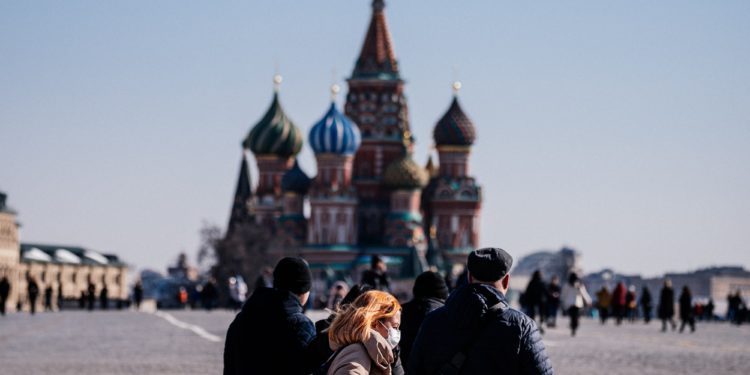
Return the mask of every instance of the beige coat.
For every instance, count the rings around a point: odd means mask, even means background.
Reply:
[[[331,364],[327,374],[330,375],[365,375],[369,374],[382,375],[391,375],[391,365],[394,361],[393,350],[384,337],[374,330],[370,330],[370,339],[363,343],[356,343],[348,345],[338,353]],[[339,347],[331,347],[335,352]]]

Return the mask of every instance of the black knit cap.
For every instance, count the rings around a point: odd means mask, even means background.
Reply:
[[[413,290],[414,298],[435,298],[444,300],[448,298],[449,291],[444,278],[438,273],[430,271],[425,271],[416,278]]]
[[[470,273],[473,278],[482,281],[493,282],[499,280],[509,272],[513,262],[513,258],[505,250],[498,248],[483,248],[471,252],[468,257],[468,262],[467,266]]]
[[[285,257],[278,262],[273,272],[273,285],[275,289],[286,290],[296,294],[302,294],[310,291],[312,282],[312,275],[310,270],[306,261],[300,258],[292,257]]]

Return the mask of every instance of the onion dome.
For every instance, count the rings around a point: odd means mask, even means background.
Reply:
[[[327,153],[332,153],[346,155],[354,154],[360,146],[361,140],[360,132],[356,124],[342,113],[336,107],[335,102],[332,102],[328,111],[321,120],[314,125],[310,131],[309,136],[309,141],[311,146],[316,154]]]
[[[311,184],[311,178],[306,175],[300,167],[296,159],[294,165],[291,169],[290,169],[282,176],[281,185],[282,191],[287,192],[293,192],[302,195],[306,194]]]
[[[437,123],[434,129],[433,136],[436,145],[469,146],[473,144],[476,138],[476,133],[474,125],[464,112],[458,102],[455,94],[453,100],[448,110]],[[453,84],[456,92],[460,87],[460,81]]]
[[[387,166],[383,175],[385,185],[391,188],[398,189],[413,189],[422,188],[427,185],[429,177],[427,172],[411,158],[411,155],[407,154],[402,157],[397,159]]]
[[[297,154],[302,149],[303,137],[301,131],[298,129],[284,112],[279,102],[278,93],[275,91],[272,103],[263,117],[252,129],[246,138],[243,143],[243,147],[249,149],[256,155],[275,155],[283,157],[289,157]]]

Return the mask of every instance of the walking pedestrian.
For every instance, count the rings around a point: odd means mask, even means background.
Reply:
[[[3,276],[0,280],[0,315],[6,315],[6,304],[11,288],[10,282],[6,276]]]
[[[570,321],[571,336],[575,336],[576,333],[579,326],[579,320],[582,309],[591,304],[591,298],[583,284],[576,273],[572,272],[569,276],[567,284],[563,290],[562,295],[563,293],[562,299],[564,306],[567,310]]]
[[[308,300],[312,283],[312,276],[308,265],[303,259],[294,257],[285,257],[278,262],[273,272],[273,288],[259,288],[252,294],[230,325],[227,332],[224,350],[224,375],[257,374],[310,374],[314,366],[307,353],[307,347],[315,335],[314,325],[303,313],[303,306]]]
[[[96,297],[96,287],[93,283],[89,281],[88,288],[87,300],[88,302],[88,309],[89,311],[93,311]]]
[[[330,289],[326,307],[330,310],[336,310],[338,306],[348,292],[348,287],[345,282],[341,281],[336,281]]]
[[[636,287],[632,284],[628,289],[626,296],[625,306],[626,310],[626,317],[631,323],[635,322],[637,314],[637,304]]]
[[[642,292],[640,300],[640,304],[642,311],[645,323],[647,324],[651,321],[652,315],[653,303],[651,294],[649,289],[647,286],[643,286]]]
[[[683,288],[679,298],[680,314],[681,324],[679,332],[682,333],[686,325],[690,325],[691,333],[695,332],[695,317],[693,313],[692,302],[692,295],[690,290],[687,286],[683,286]]]
[[[31,315],[34,315],[36,311],[36,303],[39,293],[39,287],[36,281],[33,277],[29,277],[27,283],[27,294],[30,305],[30,311]]]
[[[597,307],[599,314],[600,320],[602,325],[605,324],[610,314],[611,296],[606,286],[602,286],[600,290],[596,293],[597,299]]]
[[[133,290],[133,297],[136,310],[139,310],[143,299],[143,295],[144,291],[142,283],[139,279],[135,284]]]
[[[463,373],[468,374],[525,374],[550,375],[554,374],[538,329],[534,321],[525,314],[510,307],[506,297],[510,282],[509,271],[512,265],[512,257],[504,250],[497,248],[485,248],[471,252],[468,257],[468,284],[454,290],[444,305],[426,316],[414,342],[407,366],[409,374]]]
[[[52,298],[53,290],[51,285],[49,285],[45,288],[44,293],[44,311],[52,311]]]
[[[626,302],[626,296],[627,292],[624,283],[622,282],[618,282],[612,294],[612,298],[611,302],[612,308],[612,313],[616,320],[616,324],[620,325],[623,319],[625,314]]]
[[[57,305],[58,311],[62,311],[63,310],[64,298],[63,289],[63,285],[60,279],[58,279],[57,298]]]
[[[103,311],[104,310],[108,309],[109,299],[108,293],[108,289],[106,284],[103,284],[103,286],[100,292],[100,307]]]
[[[363,272],[361,280],[362,284],[371,286],[374,289],[389,292],[391,291],[390,280],[387,273],[387,267],[385,261],[380,256],[374,255],[371,258],[371,268]]]
[[[413,288],[413,292],[414,298],[403,305],[401,324],[401,330],[402,334],[400,346],[400,355],[402,363],[408,363],[408,358],[419,329],[426,315],[444,305],[445,301],[448,297],[448,287],[443,277],[437,272],[428,271],[419,275],[416,279]]]
[[[532,277],[528,284],[524,294],[524,298],[526,305],[526,313],[535,321],[538,313],[540,323],[539,324],[539,329],[541,333],[544,333],[543,327],[543,323],[545,319],[545,308],[546,288],[543,281],[541,270],[536,270],[532,275]]]
[[[662,322],[662,332],[666,332],[668,322],[670,323],[673,331],[676,329],[676,324],[674,320],[674,293],[670,279],[666,279],[660,293],[658,309],[658,314],[659,318]]]
[[[559,281],[559,277],[556,275],[552,277],[552,278],[547,288],[546,308],[547,326],[551,328],[556,327],[556,322],[558,311],[560,307],[561,291],[561,287]]]
[[[393,351],[398,346],[400,338],[401,307],[396,298],[386,292],[374,290],[365,293],[360,296],[351,304],[343,308],[336,316],[328,332],[331,347],[335,352],[330,360],[327,375],[354,375],[381,374],[388,375],[392,374],[391,365],[397,361]]]
[[[206,311],[210,311],[215,305],[215,303],[218,293],[214,280],[211,277],[203,286],[201,293],[201,297],[200,295],[202,305]]]

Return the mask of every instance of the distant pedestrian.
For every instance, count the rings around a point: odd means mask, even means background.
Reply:
[[[188,299],[188,294],[186,289],[184,286],[180,286],[177,292],[176,298],[177,298],[178,305],[179,307],[184,309],[187,305]]]
[[[650,292],[649,288],[646,286],[644,286],[641,293],[640,304],[645,323],[648,324],[652,317],[653,303],[653,299]]]
[[[554,374],[539,331],[534,321],[525,314],[510,307],[506,297],[510,282],[509,271],[512,265],[512,257],[504,250],[497,248],[485,248],[471,252],[468,257],[468,284],[453,291],[444,305],[426,316],[414,342],[407,366],[407,374],[501,374],[512,375],[521,374],[550,375]]]
[[[0,315],[5,315],[6,311],[6,304],[11,288],[10,282],[6,276],[3,276],[0,280]]]
[[[30,312],[33,316],[35,314],[36,310],[37,299],[40,291],[38,285],[36,281],[33,277],[30,277],[27,282],[27,294],[30,306]]]
[[[62,311],[63,309],[64,302],[63,285],[61,281],[58,281],[57,296],[57,307],[58,311]]]
[[[556,327],[556,322],[558,311],[560,307],[561,295],[561,287],[559,281],[559,277],[556,275],[552,277],[552,278],[547,288],[546,309],[546,313],[547,323],[548,327],[552,328]]]
[[[332,286],[329,291],[329,295],[327,301],[326,307],[330,310],[336,310],[338,306],[348,292],[349,289],[345,282],[341,281],[337,281]]]
[[[255,281],[254,290],[261,288],[268,288],[272,287],[273,283],[273,275],[272,277],[273,269],[270,267],[263,267],[261,273]]]
[[[103,286],[100,292],[100,297],[99,295],[100,303],[100,307],[103,311],[104,310],[108,309],[109,301],[108,289],[106,284],[103,284]]]
[[[692,302],[692,295],[688,286],[683,286],[683,288],[679,298],[680,314],[681,324],[679,332],[682,333],[686,325],[690,325],[691,333],[695,331],[695,317],[693,313]]]
[[[540,270],[536,270],[532,275],[532,277],[528,284],[524,294],[525,306],[527,314],[534,320],[539,316],[539,329],[541,333],[544,333],[543,324],[545,317],[545,310],[546,288],[542,278],[542,274]]]
[[[213,279],[209,279],[203,286],[201,293],[201,302],[204,308],[209,312],[215,305],[218,293],[215,283]]]
[[[140,280],[135,283],[133,290],[133,297],[135,306],[138,311],[139,309],[143,299],[143,295],[144,291],[143,286],[141,281]]]
[[[597,299],[597,307],[601,323],[601,324],[605,324],[610,314],[611,296],[606,286],[602,286],[600,290],[596,293]]]
[[[617,325],[620,325],[625,315],[626,309],[626,301],[627,291],[623,282],[618,282],[614,290],[613,290],[611,303],[612,309],[612,313],[614,316]]]
[[[637,315],[637,302],[636,287],[632,284],[628,289],[626,296],[625,306],[626,310],[626,314],[627,319],[631,322],[635,322]]]
[[[315,334],[314,324],[304,315],[302,306],[307,302],[312,284],[312,275],[306,262],[300,258],[287,257],[280,260],[273,271],[273,288],[261,288],[255,291],[243,306],[228,329],[224,350],[224,375],[257,374],[309,374],[313,369],[314,364],[308,358],[307,348]]]
[[[715,306],[714,302],[712,298],[709,298],[708,302],[705,309],[704,314],[705,314],[704,319],[708,321],[713,321],[714,319],[714,314]]]
[[[86,305],[87,296],[86,291],[84,291],[82,290],[80,295],[78,299],[78,305],[80,310],[85,309]]]
[[[676,324],[674,320],[674,291],[670,279],[666,279],[660,293],[658,312],[659,319],[662,321],[662,332],[666,332],[668,322],[670,323],[673,331],[676,329]]]
[[[408,358],[411,352],[412,346],[422,323],[427,314],[444,305],[445,301],[448,297],[448,287],[443,277],[437,272],[428,271],[419,275],[416,279],[413,288],[413,299],[402,305],[401,330],[402,334],[400,346],[400,355],[402,363],[408,363]]]
[[[379,255],[373,255],[371,258],[371,268],[363,272],[361,280],[362,284],[371,286],[373,289],[390,292],[391,290],[390,280],[387,273],[387,267],[385,262]]]
[[[331,347],[335,352],[328,365],[327,375],[365,375],[370,374],[381,375],[392,375],[392,367],[397,358],[392,351],[398,346],[400,339],[401,307],[397,299],[387,292],[373,290],[360,295],[352,304],[346,306],[336,316],[329,330],[329,336]]]
[[[87,299],[88,305],[88,310],[93,312],[95,303],[96,297],[96,286],[91,282],[89,282],[88,287]]]
[[[52,304],[52,299],[53,289],[51,285],[49,285],[45,288],[44,293],[44,311],[53,311]]]
[[[580,280],[577,274],[573,271],[569,276],[567,285],[563,288],[562,297],[563,305],[567,310],[570,321],[571,336],[575,336],[576,333],[579,326],[579,318],[583,308],[591,304],[591,298],[582,282]]]

